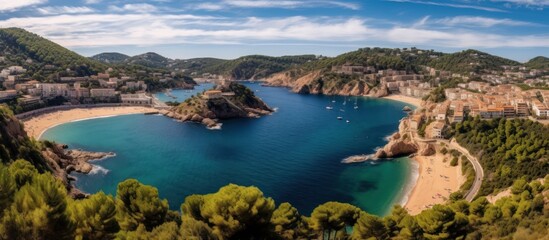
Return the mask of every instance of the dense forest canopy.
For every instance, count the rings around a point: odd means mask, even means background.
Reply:
[[[470,203],[456,198],[445,205],[437,205],[414,216],[409,215],[402,207],[396,206],[388,216],[380,217],[369,214],[350,204],[335,202],[328,202],[315,208],[310,216],[304,216],[288,203],[276,204],[274,200],[265,196],[257,187],[246,187],[230,184],[211,194],[187,196],[179,211],[170,210],[167,200],[161,199],[156,188],[142,184],[131,178],[119,184],[115,197],[101,192],[92,195],[85,199],[74,200],[68,197],[64,185],[49,173],[40,173],[26,160],[18,160],[7,166],[0,164],[0,205],[3,210],[0,214],[0,239],[218,239],[410,239],[465,239],[502,238],[537,239],[548,234],[549,220],[549,205],[547,199],[549,176],[543,185],[540,181],[528,182],[521,178],[513,184],[512,195],[491,204],[483,196]]]
[[[486,177],[481,188],[481,195],[487,195],[511,186],[514,180],[522,178],[529,180],[527,181],[543,177],[549,173],[549,127],[537,122],[524,119],[496,119],[485,121],[481,120],[478,118],[470,118],[461,123],[457,123],[454,127],[451,134],[458,142],[472,153],[479,156],[479,160],[483,167]]]

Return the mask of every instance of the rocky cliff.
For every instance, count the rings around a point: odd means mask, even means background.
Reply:
[[[369,155],[362,155],[352,156],[347,158],[342,161],[344,163],[353,163],[362,162],[370,160],[375,160],[387,158],[395,158],[404,156],[408,156],[414,154],[418,154],[422,156],[430,156],[436,153],[435,146],[431,143],[423,142],[419,142],[414,139],[411,134],[412,130],[410,130],[409,126],[409,122],[407,118],[402,119],[399,125],[399,130],[390,137],[389,141],[386,145],[379,149],[373,154]]]
[[[70,195],[76,198],[80,198],[85,197],[85,194],[73,186],[70,182],[74,180],[71,176],[67,175],[73,171],[88,174],[94,168],[88,161],[102,159],[116,155],[113,153],[93,152],[89,152],[81,150],[67,150],[65,145],[58,144],[47,141],[43,141],[44,146],[41,152],[44,159],[48,164],[53,174],[58,178],[66,185]]]
[[[3,164],[8,164],[18,159],[23,159],[31,163],[41,172],[50,172],[64,183],[68,191],[75,197],[83,197],[84,195],[71,185],[71,177],[67,174],[73,171],[87,173],[92,170],[92,166],[87,161],[113,156],[113,153],[95,153],[77,150],[66,150],[60,145],[46,141],[37,141],[30,138],[25,131],[22,124],[7,107],[0,106],[0,158]]]
[[[399,131],[395,133],[390,137],[390,141],[382,148],[375,153],[375,157],[380,158],[392,158],[409,155],[417,152],[419,148],[418,144],[414,141],[412,139],[408,130],[408,125],[406,120],[401,120],[399,127]]]
[[[367,96],[382,97],[388,95],[388,92],[385,84],[380,84],[373,86],[368,82],[355,76],[333,73],[326,70],[316,70],[308,72],[306,71],[294,69],[272,75],[265,79],[264,85],[269,86],[286,87],[290,88],[293,92],[304,94],[344,95],[351,96]]]
[[[201,123],[209,127],[213,127],[218,126],[218,121],[223,119],[236,118],[254,118],[272,113],[274,111],[269,107],[248,88],[240,84],[234,82],[226,86],[217,86],[215,90],[221,91],[223,95],[219,97],[206,99],[201,95],[191,97],[184,102],[168,111],[162,111],[161,113],[169,117],[182,121],[189,121]]]

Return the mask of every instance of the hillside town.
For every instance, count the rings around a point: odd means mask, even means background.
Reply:
[[[80,77],[59,77],[56,82],[51,83],[42,82],[23,76],[27,69],[20,66],[11,66],[0,71],[0,81],[2,90],[0,92],[0,102],[9,102],[16,103],[18,112],[24,112],[48,106],[61,104],[68,105],[108,103],[115,103],[150,106],[153,102],[153,98],[147,93],[148,87],[144,80],[138,80],[133,76],[129,76],[123,75],[116,77],[112,75],[113,69],[111,68],[102,73],[95,75]],[[149,76],[159,78],[161,83],[173,80],[173,76],[169,74],[153,73]]]
[[[524,67],[516,67],[502,66],[502,72],[493,71],[486,74],[480,74],[472,73],[468,76],[439,70],[429,67],[424,67],[421,74],[412,73],[402,70],[377,70],[372,66],[353,65],[348,63],[343,65],[332,67],[332,72],[340,74],[353,75],[373,85],[378,83],[385,86],[390,94],[398,94],[410,97],[424,99],[445,82],[453,81],[457,83],[455,87],[444,88],[442,93],[445,100],[435,105],[434,111],[429,113],[427,117],[439,120],[448,120],[448,122],[461,122],[465,116],[478,116],[484,119],[503,117],[526,117],[530,116],[540,119],[546,119],[549,115],[549,90],[541,88],[534,88],[534,84],[541,83],[549,86],[549,72],[534,69],[529,70]],[[533,88],[525,91],[519,84]],[[470,80],[474,78],[479,80]]]

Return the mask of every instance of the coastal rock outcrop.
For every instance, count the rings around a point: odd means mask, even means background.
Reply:
[[[388,90],[385,84],[383,83],[382,83],[377,86],[371,89],[369,93],[367,94],[370,96],[380,98],[386,96],[390,95],[389,94]]]
[[[86,197],[87,195],[72,185],[71,183],[74,179],[70,176],[68,174],[73,171],[84,173],[88,173],[92,171],[93,167],[88,161],[102,159],[116,155],[113,153],[91,152],[79,150],[67,150],[63,147],[67,145],[57,144],[46,141],[45,146],[41,153],[53,174],[55,176],[63,182],[69,192],[69,195],[77,199]]]
[[[428,156],[433,155],[436,151],[434,145],[429,143],[416,142],[411,136],[411,132],[409,128],[408,119],[404,119],[399,123],[399,131],[390,136],[389,141],[385,146],[377,150],[374,154],[366,155],[361,155],[351,156],[346,158],[341,161],[344,163],[355,163],[362,162],[370,160],[376,160],[386,158],[394,158],[403,156],[407,156],[413,154],[418,153],[423,156]]]
[[[90,152],[81,150],[67,150],[62,148],[62,145],[56,144],[51,144],[42,152],[48,161],[52,162],[58,169],[66,172],[67,173],[74,171],[82,173],[89,173],[94,168],[88,161],[94,160],[98,160],[103,159],[109,157],[115,156],[115,153],[94,152]]]
[[[418,145],[410,140],[407,135],[401,136],[399,131],[391,136],[389,143],[375,153],[375,158],[392,158],[409,155],[418,151]]]
[[[226,85],[218,86],[214,89],[203,93],[202,95],[194,96],[177,106],[167,111],[161,111],[160,113],[168,117],[183,121],[189,121],[203,124],[210,128],[219,126],[218,121],[222,119],[237,118],[255,118],[264,115],[272,114],[273,110],[269,107],[248,88],[235,82]]]
[[[418,154],[422,156],[431,156],[435,154],[436,152],[435,146],[433,144],[427,143],[422,143],[424,144],[419,144],[419,147]]]
[[[371,87],[363,80],[341,75],[335,74],[325,70],[315,70],[310,72],[306,72],[301,70],[290,70],[285,72],[274,74],[263,81],[265,86],[288,87],[295,93],[304,94],[344,95],[349,96],[363,96],[369,93]]]

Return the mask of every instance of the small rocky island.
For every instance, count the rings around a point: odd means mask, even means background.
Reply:
[[[192,97],[186,100],[179,105],[169,110],[162,111],[161,114],[184,122],[189,121],[203,124],[210,128],[213,128],[219,125],[218,121],[223,119],[238,118],[255,118],[272,113],[274,111],[269,107],[248,88],[241,84],[234,82],[223,82],[212,89]]]

